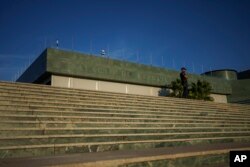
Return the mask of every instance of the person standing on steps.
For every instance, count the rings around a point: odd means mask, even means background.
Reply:
[[[188,96],[188,80],[186,72],[188,70],[184,67],[182,67],[181,70],[180,76],[182,87],[183,85],[183,93],[182,97],[185,98],[189,97]]]

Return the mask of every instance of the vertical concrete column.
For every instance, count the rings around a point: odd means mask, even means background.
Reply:
[[[71,78],[69,76],[68,81],[68,88],[72,87],[71,86]]]
[[[95,84],[96,84],[96,90],[99,90],[99,82],[97,80]]]

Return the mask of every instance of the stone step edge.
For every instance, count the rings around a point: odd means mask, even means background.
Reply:
[[[226,132],[184,132],[174,133],[176,132],[170,133],[141,133],[117,134],[79,134],[61,135],[40,135],[20,136],[16,136],[0,137],[0,140],[6,140],[25,139],[41,139],[58,138],[83,138],[102,137],[124,137],[143,136],[162,136],[181,135],[204,135],[209,134],[207,135],[218,134],[238,134],[249,133],[250,136],[250,131],[228,131]]]
[[[46,90],[61,90],[71,92],[90,92],[100,94],[106,94],[110,95],[111,94],[116,95],[123,96],[126,98],[128,97],[126,96],[140,97],[138,98],[144,97],[148,99],[155,99],[155,97],[149,96],[144,95],[128,94],[112,92],[102,91],[87,90],[74,88],[69,88],[52,86],[48,85],[34,84],[30,83],[14,82],[0,81],[0,86],[3,85],[12,87],[16,88],[20,88],[26,87],[27,89],[30,88],[37,88],[41,90],[40,88],[44,88]],[[185,101],[189,100],[191,102],[195,102],[198,100],[190,99],[185,99],[166,97],[156,97],[158,99],[163,99],[165,100],[166,98],[173,99],[180,101]],[[249,107],[248,105],[234,104],[228,103],[230,104],[222,104],[224,103],[218,105],[233,106],[244,106]],[[207,101],[198,101],[201,103],[205,103],[205,104],[209,103],[215,105],[219,104]]]
[[[174,115],[179,116],[179,115],[191,117],[198,116],[205,116],[210,117],[208,116],[214,117],[218,116],[219,117],[230,117],[241,116],[245,118],[250,118],[250,116],[246,116],[241,114],[236,114],[230,113],[232,114],[224,113],[219,113],[221,112],[216,113],[212,113],[200,112],[201,113],[195,112],[191,112],[171,111],[173,110],[167,111],[153,111],[129,110],[118,110],[102,109],[86,108],[82,108],[81,111],[73,110],[74,111],[66,110],[54,110],[34,109],[13,109],[8,108],[8,110],[0,108],[0,112],[4,113],[7,112],[18,112],[23,113],[21,112],[42,113],[51,113],[70,114],[91,114],[91,113],[95,114],[95,113],[99,114],[112,113],[118,115],[146,115],[151,116],[149,115],[162,116],[167,116],[171,115],[176,116]],[[87,110],[88,111],[83,111],[83,110]]]
[[[133,105],[128,106],[124,104],[125,105],[117,105],[117,103],[111,104],[104,104],[106,103],[100,104],[96,104],[91,101],[88,101],[88,103],[84,103],[87,101],[83,101],[83,103],[81,103],[69,102],[63,105],[68,106],[75,106],[79,107],[94,106],[104,107],[119,108],[126,108],[141,109],[145,109],[147,110],[152,109],[156,110],[164,109],[166,108],[162,106],[156,107],[149,107]],[[5,105],[15,103],[22,103],[30,105],[38,105],[35,103],[50,104],[50,106],[57,106],[63,104],[60,102],[54,102],[48,101],[48,102],[36,100],[31,100],[31,101],[20,99],[22,100],[8,100],[5,99],[1,100],[1,105]],[[241,111],[237,110],[238,111],[230,110],[223,110],[220,112],[229,113],[240,113],[250,115],[248,110]],[[173,105],[168,106],[171,108],[178,109],[189,110],[191,109],[189,108],[193,106],[188,106]],[[221,110],[217,108],[215,109],[204,108],[202,107],[196,107],[195,110],[206,110],[211,112],[219,110]]]
[[[43,103],[48,102],[52,104],[60,104],[63,102],[60,100],[55,100],[52,102],[51,102],[48,100],[44,100],[40,101],[36,99],[40,99],[41,98],[31,99],[32,98],[21,100],[16,99],[14,100],[8,100],[3,98],[3,101],[10,102],[15,102],[34,103],[38,103],[36,102]],[[211,112],[219,110],[224,113],[249,113],[248,110],[246,110],[242,109],[242,111],[231,109],[223,110],[225,109],[213,108],[207,108],[210,106],[205,107],[199,106],[192,110],[199,110],[204,109]],[[66,101],[67,104],[77,105],[81,106],[85,103],[88,102],[86,105],[94,106],[97,105],[92,102],[94,101],[86,100],[87,101],[82,100],[70,101],[64,99],[63,101]],[[143,109],[148,108],[161,109],[165,109],[165,104],[160,106],[155,107],[152,105],[145,107],[145,105],[137,104],[136,103],[132,105],[128,105],[131,107],[134,108]],[[181,107],[177,105],[168,105],[167,103],[168,108],[173,109],[183,109],[190,110],[190,106],[191,107],[195,105],[190,105],[183,107],[183,106]],[[102,106],[113,107],[111,106],[117,107],[116,103],[111,104],[110,102],[102,100],[102,104],[98,106]],[[124,103],[120,105],[121,108],[128,107],[128,106],[126,103]],[[108,104],[105,103],[107,102]],[[32,100],[29,100],[30,99]],[[250,107],[249,108],[250,110]]]
[[[225,130],[223,129],[239,130],[239,128],[239,127],[232,128],[234,127],[176,127],[178,128],[174,127],[87,127],[89,128],[83,127],[64,128],[54,128],[48,127],[50,128],[0,128],[0,131],[57,131],[62,130],[67,131],[86,130],[190,130],[203,129],[201,130],[208,129],[212,129],[212,130],[216,129]],[[248,127],[241,127],[240,129],[245,129],[249,130],[250,128]]]
[[[144,120],[151,121],[160,121],[158,122],[165,121],[193,121],[198,122],[196,121],[203,122],[222,122],[220,121],[232,122],[237,123],[235,122],[249,123],[250,125],[250,121],[247,119],[241,120],[237,120],[221,119],[214,120],[208,119],[190,119],[192,118],[187,119],[183,118],[184,119],[178,118],[179,119],[173,118],[157,118],[139,117],[136,118],[132,117],[117,117],[119,116],[113,117],[94,116],[67,116],[63,115],[59,116],[49,115],[29,115],[11,114],[2,114],[0,117],[5,118],[21,118],[46,119],[99,119],[118,120],[141,120],[146,121]]]
[[[167,112],[160,114],[158,112],[152,113],[146,113],[140,112],[142,113],[138,113],[130,112],[132,113],[124,112],[116,112],[112,111],[110,112],[104,111],[100,112],[96,111],[65,111],[45,110],[22,110],[24,111],[17,110],[19,111],[13,110],[6,110],[0,109],[0,114],[4,114],[12,112],[15,112],[15,114],[19,114],[24,115],[23,111],[24,112],[28,112],[24,114],[31,115],[44,115],[59,116],[57,115],[64,116],[71,116],[67,114],[75,114],[78,116],[87,116],[85,115],[94,116],[102,115],[103,116],[110,115],[115,116],[113,115],[120,116],[128,117],[130,116],[138,118],[143,118],[149,116],[156,118],[159,117],[166,118],[170,117],[179,118],[177,117],[184,118],[207,118],[219,120],[223,119],[236,120],[244,120],[249,119],[250,121],[250,116],[241,115],[241,116],[236,118],[236,115],[222,114],[212,114],[204,115],[200,114],[192,115],[190,114],[192,113],[186,114],[188,112],[184,112],[181,116],[181,114],[171,113],[172,112]]]
[[[168,97],[158,97],[142,95],[131,94],[117,93],[113,92],[101,91],[88,90],[71,88],[57,87],[53,86],[36,84],[24,83],[10,83],[4,84],[8,86],[10,85],[10,87],[18,89],[18,88],[22,88],[26,87],[26,89],[33,88],[33,89],[37,89],[38,87],[39,91],[41,87],[46,89],[41,89],[44,90],[60,90],[70,92],[80,92],[84,93],[86,92],[90,92],[93,94],[112,95],[126,98],[131,97],[135,97],[149,99],[162,99],[166,100],[166,98],[170,100],[174,100],[173,99],[180,102],[187,101],[187,100],[190,102],[199,102],[199,101],[192,99],[184,99]],[[215,105],[217,104],[207,101],[200,101],[200,102],[205,104],[209,103]],[[231,106],[245,106],[247,105],[233,104],[229,104]],[[0,82],[0,86],[3,85],[4,85],[2,81]],[[227,107],[228,105],[228,104],[226,105]],[[14,85],[16,86],[11,86]]]
[[[142,99],[137,103],[141,103],[151,104],[153,105],[157,103],[163,105],[168,105],[173,103],[173,101],[165,100],[166,101],[160,100],[162,101],[153,100],[153,99],[150,101],[146,101]],[[17,96],[22,96],[23,93],[25,98],[29,98],[28,94],[29,95],[37,96],[34,98],[43,98],[39,96],[45,96],[45,94],[40,93],[42,92],[36,91],[40,94],[34,93],[27,93],[25,92],[21,93],[11,92],[11,94],[17,94],[19,95]],[[210,104],[202,105],[200,103],[196,102],[197,103],[189,103],[187,104],[188,106],[197,105],[200,107],[209,107],[214,109],[218,109],[219,105],[218,103],[217,106],[212,105],[212,107]],[[129,99],[129,101],[126,97],[126,99],[120,98],[115,98],[116,101],[123,102],[125,101],[128,102],[132,100],[134,99]],[[58,99],[65,97],[66,96],[56,94],[52,96],[56,97]],[[70,97],[74,98],[84,98],[79,95],[78,96],[75,95]],[[250,107],[249,106],[245,106],[242,108],[240,108],[241,109],[250,109]],[[226,110],[230,109],[230,106],[227,106],[227,109],[223,108],[220,109],[222,110]],[[90,98],[92,99],[96,99],[100,100],[102,98],[100,97],[96,98]],[[181,105],[185,103],[183,103],[174,103],[177,105]],[[8,92],[4,92],[0,91],[0,93],[6,93]],[[235,108],[231,108],[231,110],[235,109]],[[76,101],[80,101],[82,100],[78,100]],[[87,100],[87,97],[83,97],[86,98]],[[5,95],[3,96],[8,96],[6,95]],[[15,95],[11,95],[13,96]],[[93,97],[95,97],[94,95]],[[105,98],[107,98],[106,96]],[[16,95],[15,96],[16,98]],[[120,100],[117,100],[118,99]],[[159,103],[160,102],[162,103]]]
[[[233,139],[241,139],[239,138],[246,139],[250,139],[250,136],[233,136],[231,137],[213,137],[197,138],[179,139],[174,139],[156,140],[145,140],[137,141],[139,140],[133,141],[124,141],[106,142],[99,142],[85,143],[87,142],[81,143],[76,143],[58,144],[49,144],[35,145],[31,145],[13,146],[8,146],[0,147],[0,151],[3,150],[7,150],[26,149],[32,149],[45,148],[49,148],[51,147],[55,149],[57,148],[68,147],[80,147],[87,146],[106,145],[113,145],[126,144],[151,143],[173,142],[185,142],[202,140],[214,140]]]
[[[65,90],[70,92],[75,91],[79,91],[84,93],[85,92],[91,92],[99,94],[104,94],[120,96],[124,96],[124,98],[133,97],[143,98],[143,97],[147,99],[154,99],[158,98],[159,99],[166,100],[166,98],[170,99],[168,100],[173,100],[179,102],[184,102],[188,100],[190,101],[188,102],[194,102],[194,103],[198,102],[197,100],[191,99],[181,99],[169,97],[158,97],[146,96],[140,95],[126,94],[122,93],[108,92],[95,91],[89,90],[76,89],[68,88],[55,87],[43,85],[35,85],[38,86],[45,86],[47,90],[48,89],[52,89],[50,90],[56,89],[61,90]],[[249,108],[249,106],[248,105],[234,104],[224,104],[222,103],[220,104],[207,101],[199,101],[199,103],[202,104],[222,105],[225,107],[232,107],[236,106],[241,107],[245,107]],[[19,83],[14,83],[17,84],[21,84]],[[13,84],[12,82],[11,84]],[[27,84],[26,82],[25,84]],[[32,84],[28,84],[30,85]],[[16,87],[15,85],[14,87]],[[29,87],[31,86],[27,86]],[[37,90],[36,88],[35,90]]]
[[[70,110],[74,109],[75,111],[86,110],[95,110],[106,111],[110,111],[117,110],[123,112],[125,111],[130,112],[144,112],[141,110],[136,109],[118,108],[96,108],[96,105],[91,105],[94,107],[84,107],[80,108],[78,107],[74,107],[64,106],[66,107],[57,106],[49,105],[51,106],[33,105],[35,104],[29,105],[19,104],[14,106],[10,104],[1,104],[0,108],[1,107],[9,107],[13,109],[14,107],[17,111],[20,110],[16,107],[23,107],[43,108],[49,108],[58,109],[66,109]],[[186,111],[181,112],[180,109],[167,109],[165,110],[145,110],[147,111],[143,110],[147,113],[164,113],[165,111],[170,112],[177,112],[182,113]],[[220,113],[223,115],[242,115],[241,113],[235,112],[231,112],[225,111],[219,112],[214,110],[214,111],[211,110],[207,112],[209,112],[213,114],[216,113]],[[202,112],[204,111],[198,110],[196,110],[188,108],[187,107],[186,112],[193,113],[197,113]],[[46,110],[44,109],[34,109],[35,110]],[[30,109],[30,110],[34,110],[32,109]],[[3,110],[2,108],[1,110]]]
[[[49,156],[42,157],[12,158],[0,159],[0,165],[3,167],[38,167],[45,166],[70,167],[74,166],[91,167],[97,166],[104,167],[116,167],[121,165],[144,162],[147,161],[170,160],[170,159],[185,158],[199,156],[214,155],[223,154],[227,154],[231,151],[238,150],[250,150],[250,143],[222,143],[218,144],[201,145],[189,146],[182,146],[171,148],[155,148],[139,150],[123,150],[102,152],[92,153],[70,154],[69,155]]]
[[[50,124],[108,124],[112,125],[116,124],[133,125],[188,125],[186,124],[191,125],[207,125],[211,126],[211,123],[192,123],[194,122],[186,123],[178,123],[180,122],[175,123],[157,122],[158,123],[152,122],[114,122],[90,121],[73,121],[75,122],[69,121],[31,121],[13,120],[15,121],[9,120],[0,120],[0,123],[13,124]],[[250,125],[250,124],[232,123],[226,122],[224,123],[213,123],[213,125],[217,125],[219,126],[224,125],[222,126],[228,125],[232,126],[243,125]]]
[[[141,156],[127,157],[129,156],[124,157],[120,157],[115,159],[98,160],[90,162],[78,162],[80,161],[74,162],[70,161],[70,163],[64,161],[64,163],[61,162],[57,164],[52,165],[51,167],[70,167],[74,166],[89,167],[93,166],[112,167],[117,167],[121,165],[131,164],[136,163],[152,161],[169,160],[184,158],[200,156],[205,156],[222,154],[226,154],[230,152],[231,151],[240,151],[249,150],[250,148],[250,147],[246,147],[242,148],[243,147],[237,147],[239,148],[223,149],[218,149],[206,151],[186,152],[182,153],[168,154],[152,155]],[[221,164],[218,166],[222,167]],[[182,149],[186,149],[188,148],[184,148]],[[151,151],[153,150],[149,150],[147,151]]]
[[[125,108],[123,106],[141,109],[141,108],[145,109],[143,108],[165,109],[169,109],[176,110],[181,109],[190,110],[190,107],[192,107],[192,110],[197,111],[197,110],[201,110],[203,109],[208,111],[211,112],[219,110],[221,111],[219,112],[228,113],[238,114],[243,113],[249,113],[248,110],[246,110],[236,111],[227,109],[229,110],[212,109],[208,107],[198,107],[194,108],[194,107],[190,105],[186,105],[185,107],[181,107],[177,105],[173,105],[165,104],[161,106],[158,104],[147,106],[143,104],[147,104],[149,103],[137,104],[135,103],[131,105],[127,105],[126,103],[118,104],[120,103],[113,102],[105,101],[102,100],[100,105],[99,103],[98,107],[103,105],[111,107],[114,106],[116,107],[119,106],[123,108]],[[95,102],[96,103],[100,101],[98,101],[94,102],[90,100],[82,100],[70,101],[63,99],[65,100],[53,100],[51,103],[50,99],[43,100],[45,99],[43,98],[29,98],[29,99],[21,97],[19,97],[23,99],[21,100],[15,99],[11,99],[9,100],[0,96],[0,100],[1,98],[3,102],[12,102],[35,103],[45,103],[49,102],[52,104],[63,104],[61,103],[72,105],[77,105],[82,106],[82,104],[86,103],[86,105],[96,106]],[[157,107],[153,107],[156,105],[157,105]],[[164,108],[167,106],[168,106],[168,108]],[[40,102],[39,99],[42,99]]]

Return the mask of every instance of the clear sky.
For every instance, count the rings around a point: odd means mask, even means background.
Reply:
[[[162,66],[165,68],[178,70],[182,66],[186,66],[190,72],[200,73],[212,69],[231,68],[241,71],[250,68],[250,0],[0,0],[0,80],[12,80],[16,75],[22,71],[47,47],[55,47],[56,39],[59,39],[59,48],[100,55],[100,50],[105,49],[109,57],[114,58],[158,66]]]

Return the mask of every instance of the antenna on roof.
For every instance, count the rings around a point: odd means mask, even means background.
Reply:
[[[107,57],[109,57],[109,44],[107,44]]]
[[[47,47],[47,38],[45,36],[44,41],[44,46],[46,50]]]
[[[72,34],[72,42],[71,40],[72,44],[72,50],[74,50],[74,38]]]
[[[59,44],[59,40],[57,38],[56,43],[56,47],[58,50]]]
[[[137,59],[137,63],[139,63],[139,54],[137,49],[136,53]]]
[[[101,54],[104,58],[105,54],[106,54],[104,49],[101,50]]]
[[[152,52],[150,55],[150,64],[152,67],[153,62],[152,61]]]
[[[90,55],[92,55],[92,40],[90,38]]]
[[[173,57],[172,61],[173,69],[175,69],[175,61]]]
[[[161,58],[162,58],[161,61],[163,67],[164,65],[163,54]]]
[[[193,73],[195,73],[195,69],[194,62],[192,62],[192,65]]]

